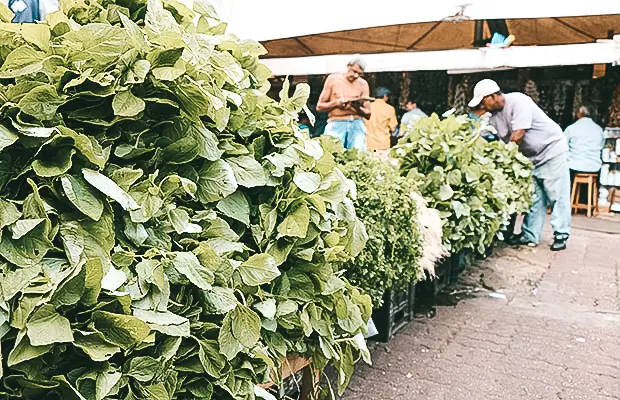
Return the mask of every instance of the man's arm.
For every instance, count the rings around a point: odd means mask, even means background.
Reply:
[[[367,119],[369,119],[371,115],[370,103],[369,101],[365,101],[362,103],[360,103],[360,107],[355,109],[359,115]],[[361,97],[366,98],[370,97],[369,87],[367,82],[364,79],[363,84],[362,93]]]
[[[398,125],[398,123],[395,109],[392,107],[390,119],[389,124],[390,133],[394,133],[395,132]]]
[[[522,142],[527,130],[532,128],[533,121],[534,107],[538,107],[530,98],[523,95],[514,109],[511,118],[510,122],[512,133],[510,140],[518,145]]]
[[[332,94],[333,80],[332,76],[328,76],[325,83],[324,87],[319,97],[316,109],[319,112],[329,112],[336,108],[341,107],[343,103],[341,98],[330,102]]]
[[[518,129],[520,130],[516,130],[512,131],[512,135],[511,136],[510,141],[515,143],[518,145],[520,144],[524,137],[526,132],[524,129]]]

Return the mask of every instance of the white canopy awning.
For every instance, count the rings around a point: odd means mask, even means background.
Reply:
[[[464,16],[472,20],[499,19],[522,19],[587,16],[620,14],[620,1],[612,0],[569,1],[563,0],[532,0],[510,1],[484,0],[435,0],[425,3],[418,0],[362,0],[354,1],[315,0],[311,2],[298,0],[211,0],[216,7],[222,20],[228,22],[230,31],[241,37],[264,41],[368,28],[439,21],[458,13],[465,3]]]
[[[502,68],[539,67],[552,66],[609,63],[620,63],[620,35],[617,40],[598,43],[550,46],[518,46],[501,49],[482,48],[478,49],[465,49],[368,54],[364,55],[367,65],[367,72],[413,71],[424,70],[489,70]],[[272,71],[274,75],[305,75],[326,74],[343,71],[351,56],[347,54],[307,57],[263,59],[263,61]]]

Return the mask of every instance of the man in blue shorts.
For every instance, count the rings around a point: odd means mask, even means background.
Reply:
[[[348,63],[347,72],[328,75],[326,80],[316,108],[317,112],[329,112],[328,124],[325,129],[325,134],[338,138],[346,149],[366,149],[366,131],[363,118],[370,119],[370,100],[368,83],[362,78],[366,65],[362,57],[356,56]]]

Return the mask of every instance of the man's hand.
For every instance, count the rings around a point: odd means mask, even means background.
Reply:
[[[521,129],[522,130],[517,130],[513,131],[511,136],[510,141],[515,143],[518,145],[520,144],[523,139],[525,135],[525,130]]]
[[[358,98],[352,99],[348,101],[349,107],[356,112],[356,114],[361,116],[367,119],[370,118],[370,110],[369,99],[364,97],[360,97]]]

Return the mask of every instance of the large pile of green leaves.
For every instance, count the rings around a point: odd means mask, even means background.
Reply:
[[[63,4],[64,11],[49,15],[49,25],[0,25],[0,223],[0,319],[2,396],[29,399],[251,399],[268,396],[257,384],[268,382],[289,353],[311,357],[318,369],[331,362],[338,370],[341,390],[347,383],[357,358],[369,359],[363,337],[371,311],[371,299],[343,279],[336,266],[360,253],[367,237],[350,197],[354,189],[319,142],[308,139],[295,130],[296,115],[307,99],[309,88],[300,84],[291,98],[285,86],[279,103],[266,97],[270,72],[257,59],[265,51],[260,44],[225,34],[210,5],[195,0],[193,12],[180,5],[161,1],[75,2]]]
[[[530,210],[534,188],[532,178],[533,163],[520,152],[517,145],[513,143],[506,144],[500,141],[496,141],[487,144],[485,147],[485,153],[494,163],[496,167],[501,170],[506,178],[506,184],[503,189],[507,196],[508,211],[510,214],[517,213],[521,214],[526,213]]]
[[[501,143],[488,143],[479,136],[480,124],[463,116],[440,119],[437,114],[419,121],[393,153],[401,161],[401,173],[413,179],[422,181],[421,192],[430,202],[429,206],[440,211],[444,222],[444,244],[453,253],[467,250],[484,254],[486,249],[507,224],[511,213],[528,210],[530,197],[532,164],[519,153],[515,146]]]
[[[358,215],[365,224],[369,237],[365,249],[356,257],[347,263],[345,267],[348,279],[371,296],[374,308],[382,305],[382,295],[390,288],[398,290],[412,282],[418,281],[424,277],[424,272],[419,263],[423,250],[423,236],[420,231],[417,202],[411,194],[417,191],[414,181],[401,176],[397,168],[381,160],[369,153],[351,150],[339,156],[343,172],[356,183],[357,195],[354,204]]]

